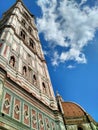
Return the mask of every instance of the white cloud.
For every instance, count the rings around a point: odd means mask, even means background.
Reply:
[[[51,45],[48,46],[53,46],[52,48],[53,52],[51,51],[52,56],[53,54],[52,60],[51,60],[53,65],[58,65],[60,62],[63,63],[69,60],[73,60],[77,62],[78,63],[86,63],[87,61],[84,53],[83,52],[83,48],[90,43],[88,42],[92,40],[93,40],[95,33],[98,27],[98,10],[97,6],[91,8],[88,6],[87,5],[83,6],[83,4],[87,2],[87,0],[81,0],[81,3],[77,3],[73,0],[49,0],[38,0],[38,5],[41,7],[42,11],[42,17],[38,18],[37,19],[37,25],[40,33],[43,33],[46,41]],[[60,46],[60,50],[56,48]],[[69,48],[67,51],[66,48]],[[53,48],[54,46],[54,50]],[[65,52],[64,50],[65,48]]]
[[[48,52],[45,50],[43,50],[44,55],[48,55]]]
[[[86,0],[81,0],[81,3],[78,5],[80,6],[86,3],[88,1]]]
[[[72,69],[76,67],[72,65],[70,65],[66,67],[69,69]]]
[[[51,60],[53,66],[58,66],[59,62],[59,56],[57,51],[55,51],[53,56]]]
[[[62,52],[59,59],[60,59],[61,62],[64,62],[70,60],[68,59],[76,61],[78,63],[86,63],[87,61],[84,54],[79,51],[80,50],[76,50],[73,48],[71,49],[69,50],[71,51],[66,52]]]

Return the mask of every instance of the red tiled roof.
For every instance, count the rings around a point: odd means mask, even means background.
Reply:
[[[78,105],[72,102],[62,102],[62,106],[64,113],[65,117],[80,117],[85,115],[85,111]]]

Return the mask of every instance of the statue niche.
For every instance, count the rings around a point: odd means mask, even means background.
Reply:
[[[15,58],[16,57],[12,56],[10,58],[9,64],[13,67],[15,67]]]

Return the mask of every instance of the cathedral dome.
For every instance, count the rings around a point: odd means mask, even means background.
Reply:
[[[68,118],[77,117],[81,117],[85,115],[85,112],[79,105],[72,102],[62,102],[62,106],[64,113],[65,119],[67,117]]]

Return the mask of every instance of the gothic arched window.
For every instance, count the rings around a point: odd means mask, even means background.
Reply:
[[[21,38],[25,40],[26,36],[26,34],[24,30],[22,29],[20,32],[20,34]]]
[[[34,73],[33,78],[36,82],[36,75]]]
[[[35,73],[33,76],[33,84],[36,85],[37,83],[37,79]]]
[[[31,35],[32,30],[30,26],[28,27],[28,31]]]
[[[44,82],[42,82],[43,93],[47,93],[46,86]]]
[[[27,13],[25,11],[23,14],[26,20],[30,22],[30,19]]]
[[[23,66],[23,74],[25,77],[27,73],[27,69],[26,66]]]
[[[24,27],[25,27],[26,23],[26,22],[23,18],[21,22]]]
[[[15,58],[16,57],[12,56],[10,58],[9,64],[14,67],[15,65]]]
[[[30,38],[29,43],[30,48],[34,49],[35,44],[33,40],[31,39]]]

